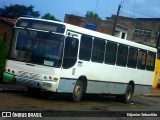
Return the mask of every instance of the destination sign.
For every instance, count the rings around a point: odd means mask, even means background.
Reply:
[[[34,19],[20,18],[16,23],[16,27],[33,28],[32,29],[42,30],[54,32],[60,33],[64,33],[65,29],[65,25],[56,23],[53,22],[40,20]]]
[[[45,30],[52,31],[56,32],[57,30],[57,26],[55,26],[44,24],[34,23],[36,24],[33,24],[32,28],[37,29],[41,29]]]

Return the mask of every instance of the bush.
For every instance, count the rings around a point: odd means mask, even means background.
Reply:
[[[9,49],[9,45],[3,41],[3,39],[0,35],[0,78],[2,78],[5,66],[6,62],[6,60],[8,53]],[[1,80],[0,82],[2,82]]]

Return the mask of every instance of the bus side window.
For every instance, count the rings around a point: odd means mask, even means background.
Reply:
[[[138,49],[131,47],[130,46],[129,51],[128,60],[127,67],[134,68],[136,68],[137,62]]]
[[[118,47],[117,61],[116,64],[119,66],[126,66],[127,62],[128,48],[128,46],[122,45],[120,44]]]
[[[66,69],[71,67],[75,64],[77,60],[78,46],[79,42],[78,39],[70,37],[67,37],[65,41],[65,48],[64,53],[63,64],[63,68]]]
[[[156,57],[155,53],[151,52],[148,52],[146,63],[146,70],[153,71],[154,71],[155,65],[155,57]]]
[[[90,61],[91,56],[92,42],[92,37],[86,35],[82,35],[81,38],[80,48],[79,57],[80,60]]]
[[[103,63],[104,59],[105,44],[106,42],[103,40],[98,38],[95,38],[93,42],[92,56],[92,61],[94,62]]]
[[[106,47],[105,59],[105,63],[108,64],[115,65],[117,52],[117,43],[107,42]]]
[[[137,68],[140,69],[145,70],[146,66],[146,62],[147,52],[143,50],[139,50],[138,53],[138,59]]]

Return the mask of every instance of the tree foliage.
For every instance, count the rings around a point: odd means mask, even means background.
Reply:
[[[9,45],[3,41],[3,37],[1,35],[0,37],[0,52],[1,50],[0,57],[0,78],[2,78],[5,66],[6,60],[8,53],[9,49]],[[0,82],[1,82],[1,81],[0,80]]]
[[[94,11],[87,11],[87,13],[85,15],[86,18],[97,19],[101,19],[98,14],[93,12]]]
[[[16,5],[5,6],[4,8],[0,8],[0,16],[8,18],[11,18],[15,19],[19,17],[29,15],[33,17],[39,17],[40,16],[40,12],[38,11],[34,11],[34,6],[33,5],[27,6],[15,4]]]
[[[49,14],[51,13],[46,13],[46,15],[45,13],[43,17],[42,15],[42,19],[52,20],[59,21],[61,20],[59,20],[56,18],[54,17],[56,16]]]

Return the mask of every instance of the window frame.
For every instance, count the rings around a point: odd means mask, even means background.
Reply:
[[[146,70],[150,71],[154,71],[155,67],[156,54],[153,52],[148,51],[146,61]],[[150,53],[151,58],[148,60],[148,57]],[[149,63],[149,64],[148,65],[148,63]]]
[[[116,64],[116,60],[117,60],[117,50],[118,50],[118,44],[116,42],[112,42],[112,41],[107,41],[107,43],[106,43],[106,47],[105,47],[105,59],[104,59],[104,62],[105,64],[115,65]],[[117,49],[113,52],[114,49],[113,47],[115,47]],[[113,49],[110,48],[112,47]],[[110,45],[109,45],[110,44]],[[115,46],[114,45],[115,45]],[[109,50],[110,50],[110,51]],[[109,52],[108,52],[109,51]]]
[[[145,70],[146,68],[146,60],[147,56],[147,51],[142,49],[140,49],[138,50],[137,63],[137,69]],[[141,59],[139,59],[139,55],[141,51],[142,52]],[[143,56],[144,52],[146,55],[144,57],[145,57],[145,61],[143,57]],[[143,62],[145,62],[145,64],[142,63]],[[141,61],[141,64],[140,63]]]
[[[79,54],[79,60],[90,61],[92,52],[92,46],[93,38],[91,36],[82,34],[81,37],[80,41]],[[85,46],[88,41],[89,45],[88,43],[89,47],[84,46],[84,43],[81,42],[85,42],[83,41],[87,42],[85,44]],[[91,41],[88,40],[89,38],[90,40]]]
[[[129,50],[128,50],[128,61],[127,61],[127,67],[129,67],[129,68],[136,68],[137,67],[137,58],[138,58],[138,48],[136,48],[131,46],[129,47]],[[136,57],[133,57],[133,55],[134,53],[133,53],[133,50],[134,50],[134,52],[137,52],[135,53]],[[132,52],[133,54],[130,56],[130,53],[132,48]],[[132,63],[134,63],[133,65]],[[132,63],[131,62],[132,62]],[[132,64],[132,65],[131,64]]]
[[[78,53],[79,41],[78,39],[73,37],[67,36],[65,40],[64,54],[63,58],[63,62],[62,66],[65,70],[66,69],[70,68],[74,66],[77,60]],[[75,47],[76,48],[72,48],[75,50],[71,50],[71,47]],[[67,39],[72,39],[72,41],[70,40]],[[76,43],[73,43],[74,42]],[[69,54],[70,53],[72,54]]]
[[[128,46],[127,45],[121,44],[118,45],[117,60],[116,60],[116,64],[118,66],[126,67],[127,66],[127,61],[128,61]],[[121,53],[121,54],[119,53],[120,49],[125,48],[125,46],[127,51],[126,51],[127,52],[125,56],[124,53]],[[122,47],[122,48],[119,47]],[[121,51],[124,52],[124,51]],[[125,50],[123,49],[123,50]],[[122,58],[124,58],[122,59]]]
[[[93,42],[92,53],[91,61],[94,62],[103,63],[104,62],[105,48],[106,41],[100,38],[94,38]]]

